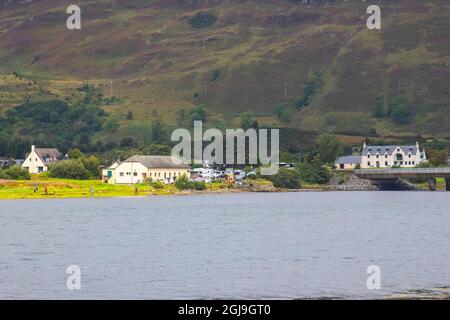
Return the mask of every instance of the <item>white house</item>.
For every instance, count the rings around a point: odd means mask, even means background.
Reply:
[[[335,169],[340,170],[354,170],[361,166],[361,156],[343,156],[338,158],[335,162]]]
[[[427,161],[425,150],[420,150],[419,144],[417,141],[416,145],[398,146],[393,145],[387,146],[367,146],[364,142],[361,158],[361,168],[385,168],[397,166],[404,168],[411,168],[416,166],[422,162]]]
[[[158,156],[136,155],[131,157],[119,164],[116,162],[110,167],[103,170],[103,181],[113,184],[132,184],[141,183],[147,180],[156,181],[161,181],[167,183],[173,182],[179,177],[184,174],[189,177],[190,166],[183,164],[179,164],[174,161],[171,156]]]
[[[107,182],[114,185],[116,176],[115,177],[116,170],[115,170],[121,163],[119,160],[115,162],[112,165],[107,168],[102,169],[102,178],[103,182]]]
[[[31,147],[31,151],[26,157],[21,167],[24,169],[28,170],[30,174],[37,174],[48,171],[48,166],[53,162],[59,161],[61,159],[62,155],[57,149],[53,148],[36,148],[33,144]]]

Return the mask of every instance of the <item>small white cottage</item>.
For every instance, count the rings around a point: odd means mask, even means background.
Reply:
[[[24,169],[28,170],[30,174],[37,174],[48,171],[48,166],[53,162],[59,161],[63,155],[55,148],[36,148],[33,144],[31,147],[31,151],[26,157],[21,167]]]

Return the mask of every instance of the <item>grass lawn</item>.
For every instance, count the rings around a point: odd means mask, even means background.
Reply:
[[[31,180],[0,180],[0,199],[32,199],[55,198],[80,198],[103,197],[136,196],[135,188],[138,189],[138,196],[152,195],[168,195],[180,192],[174,185],[165,185],[161,188],[155,188],[147,184],[129,185],[113,185],[101,182],[100,180],[84,180],[56,179],[43,176],[34,175]],[[218,191],[233,188],[233,186],[225,182],[216,182],[207,184],[207,191]],[[91,187],[95,191],[91,196]],[[36,187],[38,188],[37,192],[33,192]],[[47,194],[44,192],[47,187]],[[187,190],[185,193],[191,192]]]
[[[439,191],[445,191],[446,189],[445,183],[445,179],[443,178],[437,178],[436,181],[436,189]],[[429,188],[428,183],[426,182],[423,182],[415,184],[421,189],[428,190]]]
[[[137,185],[133,186],[127,185],[112,185],[104,183],[99,180],[81,180],[59,179],[46,178],[37,176],[33,176],[31,180],[21,181],[17,180],[0,180],[0,199],[27,199],[50,198],[72,198],[95,197],[136,196],[135,190],[136,186],[138,190],[138,195],[158,195],[173,194],[177,191],[174,185],[166,185],[162,188],[157,189],[147,185]],[[94,191],[93,195],[90,194],[91,187]],[[37,192],[33,192],[36,186],[38,188]],[[45,194],[45,188],[47,188],[47,194]]]

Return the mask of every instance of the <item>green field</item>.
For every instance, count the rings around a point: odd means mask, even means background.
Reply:
[[[33,176],[32,180],[23,181],[9,180],[0,180],[0,199],[32,199],[55,198],[80,198],[103,197],[117,197],[159,195],[164,195],[190,193],[189,191],[181,192],[176,189],[174,185],[164,185],[163,188],[153,188],[152,186],[144,184],[138,185],[112,185],[104,183],[99,180],[76,180],[62,179],[42,178],[37,176]],[[225,183],[212,183],[207,185],[205,192],[214,192],[220,190],[226,190],[233,187]],[[95,192],[91,196],[91,187]],[[135,188],[138,188],[138,194],[135,193]],[[38,191],[34,192],[35,187],[38,187]],[[47,194],[44,192],[47,186]]]

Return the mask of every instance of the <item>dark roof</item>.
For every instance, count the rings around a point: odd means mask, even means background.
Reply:
[[[45,163],[53,162],[58,160],[61,158],[62,154],[55,148],[35,148],[34,150],[40,159]],[[46,161],[44,160],[48,158],[51,161]],[[26,158],[30,155],[28,154],[27,154]]]
[[[366,148],[364,148],[362,152],[362,156],[366,156],[370,153],[372,155],[378,154],[382,155],[386,154],[391,155],[399,148],[406,154],[410,153],[414,155],[417,153],[417,147],[416,145],[404,146],[399,146],[392,145],[388,146],[366,146]]]
[[[335,163],[338,164],[361,164],[361,156],[342,156],[337,159]]]
[[[138,162],[148,168],[157,168],[162,169],[166,168],[168,169],[173,168],[186,169],[190,169],[190,166],[182,163],[178,164],[174,162],[171,156],[156,156],[140,155],[136,155],[127,159],[125,162]]]

